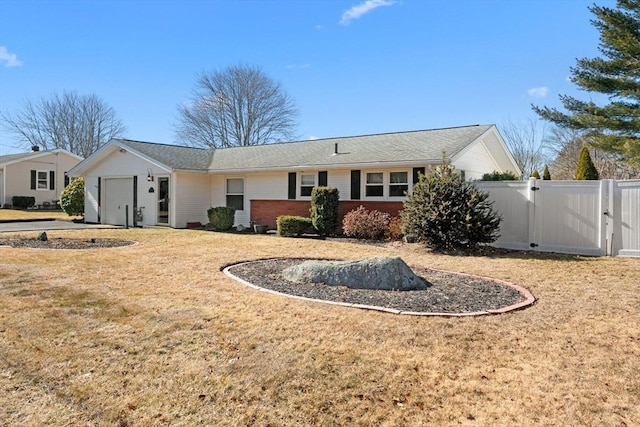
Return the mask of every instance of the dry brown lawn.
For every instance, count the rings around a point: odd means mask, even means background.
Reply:
[[[521,254],[487,257],[435,255],[415,246],[394,245],[384,248],[341,242],[159,229],[52,231],[50,237],[109,237],[139,240],[139,245],[115,249],[59,250],[0,248],[0,424],[27,426],[182,426],[205,425],[239,426],[350,425],[375,426],[467,425],[472,426],[640,426],[640,259]],[[400,254],[409,264],[495,277],[525,286],[540,300],[531,308],[502,315],[467,318],[410,317],[296,300],[252,290],[224,276],[218,269],[229,262],[275,256],[352,258]]]
[[[46,218],[51,218],[67,220],[71,220],[79,217],[75,216],[71,217],[62,211],[33,210],[24,210],[4,209],[0,209],[0,220],[27,220],[25,219],[34,220]]]

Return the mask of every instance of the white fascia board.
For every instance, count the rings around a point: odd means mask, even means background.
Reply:
[[[252,168],[217,169],[207,171],[213,175],[220,175],[234,173],[248,173],[267,172],[313,170],[333,170],[356,169],[394,168],[397,167],[414,167],[418,165],[430,165],[439,164],[440,160],[417,160],[413,161],[393,162],[376,162],[362,163],[340,164],[330,164],[332,165],[322,164],[296,165],[279,167]]]

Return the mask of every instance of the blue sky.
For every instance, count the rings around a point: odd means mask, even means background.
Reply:
[[[589,23],[593,16],[588,10],[593,1],[573,0],[397,0],[327,0],[251,1],[171,0],[61,1],[0,0],[0,112],[16,113],[25,99],[35,100],[68,90],[82,94],[96,94],[113,107],[128,129],[124,137],[143,141],[178,143],[174,133],[177,105],[189,99],[198,74],[242,63],[259,66],[294,98],[300,112],[298,130],[299,140],[457,126],[532,119],[531,103],[559,107],[559,93],[588,97],[567,80],[576,58],[598,56],[598,31]],[[0,129],[0,155],[22,151],[13,137]],[[615,0],[595,0],[598,5],[615,7]]]

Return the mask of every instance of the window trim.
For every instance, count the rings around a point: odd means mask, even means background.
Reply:
[[[409,192],[409,170],[392,170],[388,172],[388,181],[387,185],[389,198],[405,197],[405,192]],[[391,173],[404,173],[406,180],[401,183],[391,183]],[[393,195],[390,187],[396,187],[398,186],[406,187],[405,188],[402,195]]]
[[[36,191],[50,191],[50,180],[49,182],[50,175],[50,171],[36,170]],[[44,182],[45,186],[41,188],[40,183],[44,181],[39,177],[41,173],[45,175],[45,177]]]
[[[383,171],[372,171],[370,172],[365,172],[364,181],[364,194],[366,198],[385,198],[385,181],[386,173]],[[382,174],[382,182],[378,183],[369,183],[369,176],[374,174]],[[382,195],[369,195],[368,192],[369,188],[376,188],[381,186],[382,191]]]
[[[244,211],[245,205],[244,201],[245,189],[245,182],[244,178],[238,177],[232,177],[228,178],[225,178],[225,205],[229,208],[229,196],[242,196],[241,209],[236,209],[236,211]],[[229,180],[238,180],[242,182],[242,193],[234,192],[229,192]]]
[[[301,198],[310,198],[312,193],[313,188],[316,186],[317,177],[317,173],[314,173],[300,172],[299,176],[300,178],[299,192],[298,192]],[[303,177],[307,177],[309,176],[313,178],[313,185],[305,184],[303,186]],[[303,188],[308,190],[309,194],[303,194]]]

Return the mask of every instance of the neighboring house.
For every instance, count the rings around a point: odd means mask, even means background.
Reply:
[[[31,152],[6,155],[0,156],[0,207],[5,207],[11,205],[13,196],[34,196],[36,205],[53,204],[60,199],[60,194],[68,182],[65,173],[82,161],[82,157],[78,156],[63,149],[41,151],[35,146]]]
[[[98,223],[139,225],[165,225],[183,229],[190,222],[208,223],[207,209],[213,206],[230,206],[236,208],[235,224],[248,226],[253,222],[275,227],[276,217],[283,214],[309,215],[311,189],[315,186],[328,185],[339,189],[341,216],[360,205],[396,214],[401,209],[405,191],[410,192],[420,173],[442,162],[443,153],[468,180],[478,179],[485,173],[511,171],[520,176],[520,171],[498,131],[494,125],[475,126],[393,133],[219,149],[202,149],[118,139],[113,139],[70,171],[70,176],[83,176],[85,180],[85,221]]]

